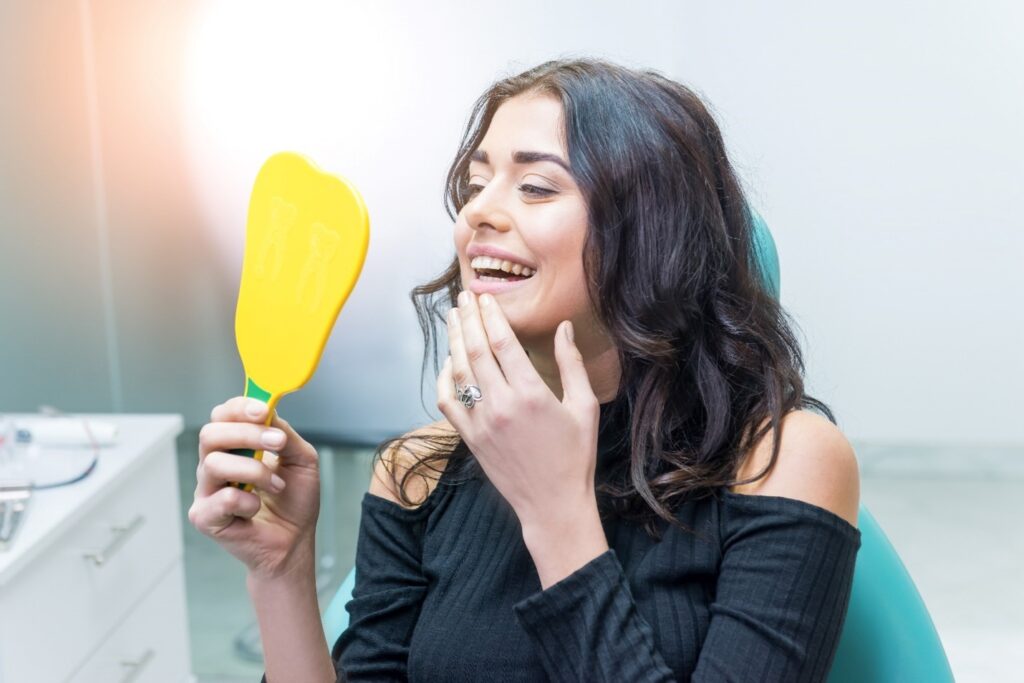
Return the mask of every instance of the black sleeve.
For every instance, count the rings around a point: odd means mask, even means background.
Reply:
[[[356,576],[351,598],[345,607],[351,617],[348,626],[334,643],[331,653],[337,674],[337,683],[363,681],[407,681],[407,662],[410,641],[427,588],[427,582],[422,572],[422,539],[427,518],[438,496],[432,495],[418,508],[405,508],[394,502],[366,492],[363,499],[357,542],[355,568]],[[265,672],[260,683],[266,683]]]
[[[551,681],[601,681],[664,682],[674,681],[672,672],[656,649],[651,626],[638,611],[623,570],[614,549],[610,548],[567,577],[513,605],[514,614],[531,639]]]
[[[714,602],[710,605],[711,620],[692,680],[699,681],[826,681],[834,658],[850,598],[856,556],[861,542],[859,529],[832,512],[803,501],[782,497],[727,493],[720,520],[722,526],[723,556]]]
[[[855,556],[860,543],[859,529],[825,509],[792,499],[726,493],[730,502],[722,507],[723,555],[709,629],[691,681],[825,681],[836,649],[849,598]],[[678,680],[657,650],[651,626],[638,611],[621,565],[611,548],[566,578],[514,605],[515,615],[530,637],[552,681],[609,680],[666,682]]]

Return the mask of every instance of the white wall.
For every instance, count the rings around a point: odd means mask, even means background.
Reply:
[[[858,3],[689,3],[678,41],[682,52],[674,75],[703,91],[718,111],[732,151],[777,242],[780,252],[782,301],[806,334],[810,389],[831,404],[847,434],[863,440],[1024,444],[1024,214],[1019,207],[1024,174],[1024,4],[989,0],[975,3],[895,3],[872,0]]]

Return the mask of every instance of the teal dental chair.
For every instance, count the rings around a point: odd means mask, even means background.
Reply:
[[[861,504],[857,520],[862,542],[857,557],[849,606],[839,644],[828,679],[829,683],[885,683],[908,682],[953,683],[954,678],[937,632],[919,592],[890,542],[866,507]],[[756,256],[768,290],[778,299],[780,290],[779,261],[774,241],[764,221],[753,211]],[[353,567],[321,616],[328,644],[332,645],[348,625],[349,616],[345,608],[355,583],[355,571]]]

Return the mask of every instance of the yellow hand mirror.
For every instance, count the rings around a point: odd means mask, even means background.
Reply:
[[[236,341],[246,375],[245,396],[264,401],[269,407],[265,424],[270,426],[279,398],[302,387],[313,375],[336,319],[358,279],[364,263],[369,241],[369,217],[364,203],[357,189],[341,177],[322,172],[300,154],[283,152],[270,156],[258,173],[249,203],[243,264],[235,320]],[[229,452],[262,460],[263,450],[235,449]],[[251,492],[253,485],[234,483],[236,487]]]

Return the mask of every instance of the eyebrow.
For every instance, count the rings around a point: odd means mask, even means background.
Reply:
[[[567,163],[560,157],[556,155],[548,153],[533,151],[515,151],[512,156],[513,162],[517,164],[526,164],[544,161],[549,161],[555,163],[561,167],[571,175],[571,171]],[[474,151],[470,157],[472,161],[477,161],[489,165],[489,158],[487,152],[479,149]]]

